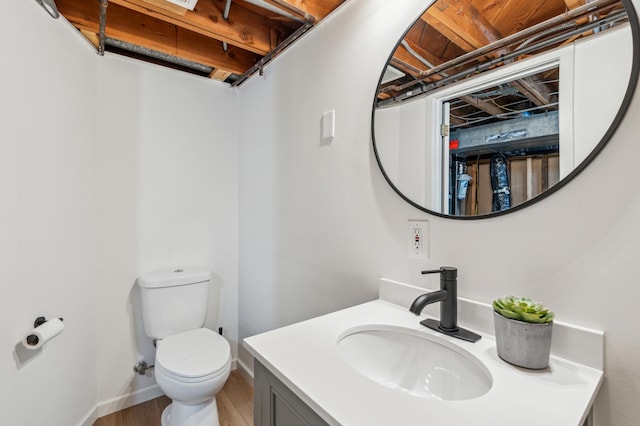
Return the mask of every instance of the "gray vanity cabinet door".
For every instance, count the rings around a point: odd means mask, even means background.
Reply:
[[[257,360],[254,360],[254,426],[328,426],[328,424],[323,420],[309,407]]]

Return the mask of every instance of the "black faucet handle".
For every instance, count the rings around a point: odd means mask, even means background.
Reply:
[[[446,280],[453,280],[457,278],[457,267],[443,266],[436,270],[427,270],[421,271],[421,274],[425,275],[426,274],[431,274],[440,273],[442,278]]]

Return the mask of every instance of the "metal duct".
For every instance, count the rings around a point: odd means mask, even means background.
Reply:
[[[141,55],[161,61],[173,64],[196,71],[203,74],[208,75],[214,70],[212,67],[165,53],[160,52],[143,47],[119,40],[108,37],[105,37],[105,44],[129,52]]]
[[[506,157],[501,156],[493,156],[490,160],[490,171],[491,185],[493,190],[492,205],[492,211],[495,212],[509,209],[511,206],[510,185],[509,181],[508,164]]]

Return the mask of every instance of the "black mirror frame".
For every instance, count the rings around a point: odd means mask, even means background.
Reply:
[[[401,192],[390,179],[383,167],[375,141],[375,126],[376,100],[385,70],[402,41],[418,19],[431,7],[432,3],[411,24],[404,33],[389,56],[381,72],[374,95],[371,119],[371,132],[372,144],[377,164],[385,179],[394,191],[405,201],[416,208],[428,214],[444,218],[459,220],[472,220],[493,218],[521,210],[534,204],[555,193],[566,185],[585,169],[603,149],[615,133],[626,114],[636,90],[640,73],[640,23],[635,9],[631,0],[621,0],[629,19],[632,36],[632,50],[633,54],[632,65],[628,85],[623,100],[617,113],[609,127],[601,139],[591,152],[574,170],[552,187],[533,198],[506,210],[473,216],[458,216],[446,214],[429,209],[416,203]]]

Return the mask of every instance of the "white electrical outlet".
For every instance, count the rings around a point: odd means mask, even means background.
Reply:
[[[408,245],[409,255],[412,257],[429,258],[429,234],[428,221],[424,220],[408,220]]]

